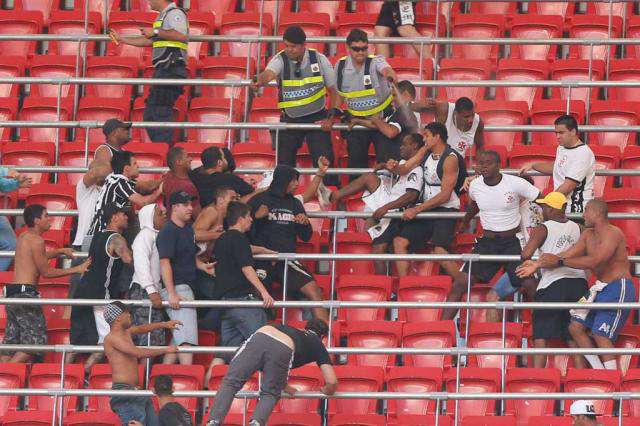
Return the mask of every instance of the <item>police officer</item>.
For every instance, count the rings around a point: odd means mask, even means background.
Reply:
[[[382,56],[368,55],[368,38],[366,33],[359,29],[353,29],[348,36],[346,42],[350,54],[340,59],[336,66],[336,86],[339,96],[332,99],[331,118],[333,122],[338,115],[336,112],[344,100],[346,100],[348,116],[360,119],[365,119],[377,116],[383,119],[387,118],[393,114],[393,99],[391,82],[397,82],[397,77],[394,71]],[[360,131],[356,130],[345,132],[348,152],[348,167],[355,168],[366,168],[368,164],[368,151],[370,143],[374,144],[377,162],[386,162],[389,158],[399,159],[399,145],[378,130]]]
[[[316,50],[305,47],[306,35],[301,27],[293,25],[288,27],[283,34],[285,48],[273,57],[266,66],[265,70],[257,75],[251,87],[255,94],[260,86],[263,86],[277,78],[279,90],[279,100],[278,105],[281,110],[281,123],[314,123],[327,124],[326,95],[335,96],[335,78],[333,69],[326,56]],[[334,158],[330,133],[322,130],[301,130],[294,129],[278,132],[277,154],[279,163],[295,167],[297,151],[306,139],[315,168],[319,157],[324,156],[332,163]],[[329,179],[325,178],[325,184],[335,184]],[[337,181],[337,175],[333,180]]]
[[[149,0],[151,8],[159,13],[151,28],[140,28],[141,36],[122,36],[110,29],[110,35],[115,42],[141,47],[153,46],[152,62],[155,69],[153,78],[183,79],[187,77],[188,21],[186,12],[168,0]],[[184,91],[182,86],[152,85],[149,95],[145,101],[146,105],[143,116],[144,121],[165,122],[172,121],[174,103]],[[170,128],[147,128],[148,137],[154,142],[161,142],[172,143],[174,130]]]

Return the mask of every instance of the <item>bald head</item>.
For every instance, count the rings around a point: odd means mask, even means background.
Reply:
[[[590,209],[595,216],[607,218],[608,213],[608,208],[607,204],[604,200],[600,199],[592,199],[587,203],[586,208]]]

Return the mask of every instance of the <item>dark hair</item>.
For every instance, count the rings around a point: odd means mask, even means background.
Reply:
[[[423,147],[424,145],[424,138],[421,134],[417,133],[409,133],[411,134],[406,134],[403,138],[408,139],[419,148]]]
[[[131,161],[134,156],[133,152],[127,151],[121,151],[119,152],[115,152],[112,157],[111,162],[111,168],[115,174],[122,174],[125,167],[131,165]]]
[[[458,99],[457,99],[455,103],[455,107],[454,110],[458,112],[473,111],[474,109],[474,105],[472,100],[467,97],[462,97]]]
[[[249,214],[250,214],[251,210],[250,206],[244,203],[236,201],[231,201],[227,209],[227,214],[225,219],[229,227],[233,226],[237,223],[239,219],[244,217]]]
[[[23,218],[28,227],[33,227],[35,224],[35,219],[41,218],[42,214],[47,210],[43,205],[37,204],[33,204],[26,207],[23,211]]]
[[[301,44],[305,43],[306,39],[306,35],[303,29],[299,26],[295,25],[290,25],[292,26],[287,27],[283,34],[283,38],[284,40],[294,44]]]
[[[446,144],[448,137],[448,133],[445,125],[441,123],[435,121],[430,123],[425,126],[425,130],[429,131],[431,133],[435,136],[439,136],[442,142]]]
[[[360,29],[356,28],[350,31],[346,39],[346,43],[349,45],[355,42],[363,42],[368,43],[368,36],[366,32]]]
[[[154,393],[158,396],[169,396],[173,394],[173,381],[171,376],[167,375],[160,375],[154,378]]]
[[[325,321],[318,318],[313,318],[308,320],[304,329],[312,331],[316,334],[321,338],[327,335],[329,330],[327,325]]]
[[[578,123],[576,119],[572,116],[570,115],[562,115],[556,119],[554,123],[554,125],[564,125],[569,131],[574,130],[578,131]]]
[[[498,152],[493,150],[482,150],[478,155],[478,156],[483,155],[487,155],[493,158],[494,162],[501,164],[501,160],[500,156]]]
[[[184,148],[180,147],[173,147],[168,150],[167,157],[166,156],[167,165],[169,169],[173,169],[174,166],[179,157],[180,157],[185,153]]]
[[[399,92],[407,92],[414,100],[416,96],[416,90],[414,84],[407,80],[403,80],[399,82],[398,81],[397,86]]]
[[[231,187],[227,186],[219,186],[214,189],[213,193],[213,197],[214,203],[216,203],[218,199],[223,197],[226,193],[230,191],[234,191]]]
[[[223,157],[222,149],[216,146],[212,146],[203,150],[200,157],[204,168],[208,169],[216,167],[217,164]]]

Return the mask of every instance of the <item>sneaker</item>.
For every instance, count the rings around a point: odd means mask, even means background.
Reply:
[[[332,191],[330,190],[321,182],[317,190],[317,196],[321,209],[327,211],[331,210],[332,204],[330,200]]]

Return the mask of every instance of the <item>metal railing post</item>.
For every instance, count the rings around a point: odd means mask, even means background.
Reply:
[[[590,49],[589,64],[588,73],[589,81],[592,81],[593,77],[593,55],[594,45],[592,42],[590,45]],[[590,111],[590,107],[592,91],[592,87],[588,87],[588,96],[586,102],[586,110],[585,117],[586,115],[587,125],[588,123],[588,119]]]
[[[58,84],[57,97],[56,113],[57,121],[60,121],[61,115],[61,106],[62,88],[62,84]],[[59,164],[60,137],[60,127],[56,127],[55,148],[55,165]],[[57,175],[54,175],[54,182],[57,182]]]
[[[150,371],[151,367],[151,363],[152,359],[151,358],[147,358],[145,364],[145,383],[148,387],[149,383]],[[152,320],[152,307],[150,304],[149,309],[148,320],[148,324],[151,324]],[[151,332],[148,332],[147,337],[147,347],[151,346],[150,338],[151,340]],[[144,289],[142,290],[146,293]],[[149,301],[150,303],[150,298]]]
[[[570,115],[571,109],[570,111],[570,106],[572,91],[572,86],[573,85],[569,84],[567,95],[566,104],[566,114],[569,115]]]
[[[286,301],[287,292],[288,268],[288,260],[285,259],[284,263],[283,284],[282,282],[283,288],[283,301]],[[284,325],[286,322],[286,307],[282,307],[282,324]]]
[[[230,99],[229,119],[229,123],[233,123],[234,103],[235,98]],[[232,132],[232,129],[228,129],[227,132],[227,146],[230,151],[232,147],[232,140],[231,136]]]
[[[89,134],[88,127],[85,132],[85,156],[84,163],[85,167],[88,167],[89,165]]]
[[[470,257],[469,262],[469,268],[467,278],[467,301],[469,304],[471,300],[472,274],[472,263],[473,261]],[[469,332],[470,314],[470,310],[468,307],[466,310],[465,333],[465,345],[468,338]],[[459,315],[461,318],[461,310],[459,310]]]
[[[62,353],[61,364],[61,370],[60,389],[64,391],[65,379],[65,361],[66,351],[63,347]],[[63,422],[64,408],[64,396],[61,396],[59,406],[59,426],[62,426]],[[55,399],[58,400],[58,396],[56,396]],[[54,414],[57,409],[54,408]],[[56,405],[54,402],[54,406]]]
[[[505,307],[503,307],[502,312],[502,349],[506,349],[506,319],[507,311]],[[506,379],[505,381],[506,365],[506,355],[503,354],[501,357],[501,390],[504,391],[505,385]],[[503,415],[505,410],[505,401],[501,399],[500,410],[500,414]]]
[[[276,128],[275,133],[275,144],[274,142],[275,148],[275,159],[276,165],[279,164],[279,128]]]
[[[331,263],[330,278],[331,276],[330,287],[330,300],[333,302],[333,300],[335,289],[336,261],[337,260],[332,260]],[[331,253],[336,254],[337,247],[337,243],[336,238],[337,238],[338,218],[334,216],[333,221],[333,227],[332,244]],[[328,343],[328,347],[332,347],[332,339],[333,335],[332,331],[333,319],[333,304],[329,307],[329,328]]]

